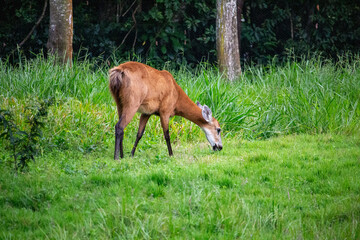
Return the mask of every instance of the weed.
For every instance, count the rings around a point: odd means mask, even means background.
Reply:
[[[10,111],[0,109],[0,125],[2,132],[0,136],[1,137],[9,141],[9,146],[7,147],[11,150],[14,162],[15,172],[19,169],[22,170],[27,166],[29,161],[35,161],[34,157],[37,152],[37,145],[42,135],[42,129],[44,126],[44,122],[43,122],[47,115],[49,106],[53,104],[53,99],[51,98],[39,102],[35,105],[29,105],[26,109],[26,122],[28,126],[29,130],[20,130],[18,126],[14,122],[14,117]]]

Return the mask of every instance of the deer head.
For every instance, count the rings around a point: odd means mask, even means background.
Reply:
[[[210,108],[208,106],[204,105],[203,106],[198,102],[197,101],[197,105],[202,111],[202,115],[206,122],[207,123],[201,126],[201,127],[205,134],[207,139],[211,145],[214,151],[221,150],[222,150],[221,131],[221,129],[218,121],[213,117],[212,116],[212,112]]]

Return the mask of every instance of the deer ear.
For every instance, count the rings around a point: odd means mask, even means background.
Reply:
[[[206,105],[204,105],[202,109],[202,115],[204,119],[208,122],[211,122],[212,120],[212,112],[208,106]]]
[[[198,100],[196,103],[196,104],[198,107],[202,109],[203,107],[199,102]]]

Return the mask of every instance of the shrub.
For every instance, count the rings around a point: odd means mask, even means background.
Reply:
[[[1,133],[0,138],[3,138],[9,142],[8,147],[12,153],[14,164],[15,171],[23,169],[28,166],[28,162],[36,160],[34,157],[37,153],[37,146],[39,139],[42,135],[42,129],[44,126],[44,121],[47,115],[49,106],[53,105],[53,98],[48,98],[50,99],[43,100],[29,106],[26,109],[27,126],[26,127],[30,130],[22,130],[18,127],[14,121],[14,117],[12,113],[8,110],[0,109],[0,127]]]

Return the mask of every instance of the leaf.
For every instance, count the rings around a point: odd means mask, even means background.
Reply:
[[[184,51],[184,50],[183,46],[182,46],[177,38],[173,37],[171,37],[171,39],[173,46],[175,52]]]
[[[161,52],[164,54],[166,54],[167,50],[165,45],[164,44],[161,48]]]
[[[26,136],[28,136],[28,133],[25,131],[17,131],[16,134]]]
[[[7,131],[6,133],[4,130],[4,132],[0,134],[0,138],[4,138],[8,137]]]

